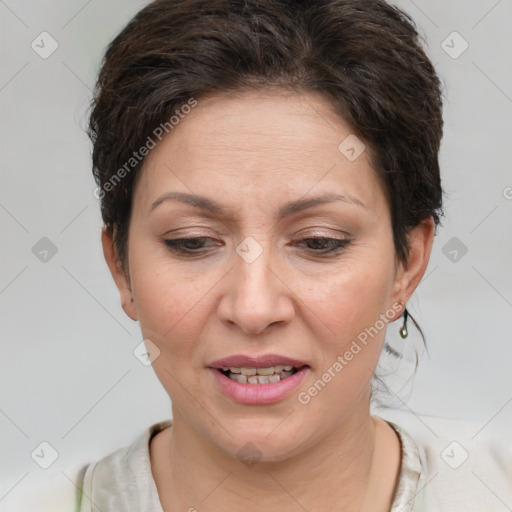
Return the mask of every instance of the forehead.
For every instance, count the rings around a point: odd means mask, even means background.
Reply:
[[[338,191],[357,198],[365,204],[374,204],[383,193],[379,179],[371,164],[369,150],[355,136],[352,129],[340,116],[329,102],[318,95],[281,91],[246,91],[238,94],[213,96],[198,99],[198,103],[147,156],[141,178],[143,194],[148,202],[159,194],[175,189],[234,201],[253,196],[261,200],[295,199],[312,191],[316,193]],[[347,153],[347,143],[354,151]]]
[[[309,153],[312,157],[319,152],[337,150],[340,140],[351,134],[351,128],[335,111],[333,106],[319,95],[305,94],[273,89],[264,92],[246,91],[230,95],[210,96],[199,100],[197,106],[183,121],[174,134],[175,145],[182,145],[188,159],[198,154],[194,149],[201,147],[206,150],[219,150],[219,157],[223,154],[243,151],[252,152],[254,157],[261,152],[269,154],[278,162],[296,161],[293,155],[299,153],[305,156]]]

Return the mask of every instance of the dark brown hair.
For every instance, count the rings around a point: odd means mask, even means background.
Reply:
[[[114,239],[118,255],[124,264],[133,190],[143,161],[143,148],[154,142],[158,127],[170,127],[169,119],[186,105],[207,95],[253,88],[279,87],[322,94],[371,151],[373,165],[384,184],[390,205],[396,256],[406,264],[408,253],[408,230],[430,216],[438,226],[442,212],[442,194],[438,156],[443,127],[441,86],[433,66],[425,54],[414,23],[406,13],[380,0],[158,0],[144,7],[108,46],[97,81],[90,118],[89,135],[93,143],[93,173],[98,186],[103,221]]]

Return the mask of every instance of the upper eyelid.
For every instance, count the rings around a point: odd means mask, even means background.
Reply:
[[[318,233],[314,234],[306,234],[298,235],[293,238],[292,242],[313,239],[321,239],[332,240],[345,241],[349,242],[352,239],[347,235],[340,235],[340,236]],[[215,237],[203,234],[185,234],[187,235],[164,236],[164,241],[186,240],[205,239],[211,240],[215,241]]]
[[[197,227],[189,227],[179,228],[166,233],[162,236],[173,236],[186,238],[187,237],[200,237],[232,235],[233,231],[228,228],[226,232],[205,226],[201,226]],[[350,233],[347,231],[327,226],[310,226],[299,229],[297,233],[304,233],[295,235],[293,236],[322,236],[327,237],[340,235],[350,237]],[[332,235],[334,230],[337,235]],[[207,234],[201,230],[206,230]]]

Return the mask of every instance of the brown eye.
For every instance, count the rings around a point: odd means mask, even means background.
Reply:
[[[297,245],[302,243],[307,246],[307,251],[312,252],[318,255],[328,254],[332,254],[337,253],[343,250],[350,244],[350,240],[344,239],[339,239],[323,237],[310,237],[306,238],[294,243]]]
[[[188,238],[166,239],[164,242],[168,249],[172,252],[182,254],[200,254],[204,252],[205,244],[208,240],[214,240],[209,237],[194,237],[192,238]]]

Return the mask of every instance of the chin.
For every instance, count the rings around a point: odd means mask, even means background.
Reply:
[[[273,463],[282,462],[288,460],[296,454],[299,450],[296,443],[289,445],[281,443],[271,443],[263,439],[252,439],[248,437],[241,440],[239,444],[232,447],[229,452],[230,456],[238,459],[246,465],[251,466],[257,463]]]
[[[227,437],[223,436],[223,442],[219,443],[219,447],[231,456],[238,459],[248,466],[258,463],[266,462],[271,463],[285,461],[303,451],[308,443],[306,439],[302,439],[304,433],[301,429],[295,428],[292,430],[283,428],[280,433],[279,421],[262,422],[258,428],[251,426],[244,428],[243,421],[239,423],[236,430],[230,430],[234,437]]]

